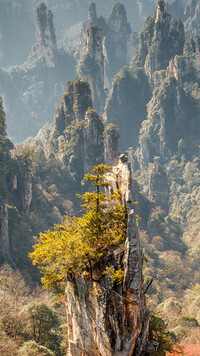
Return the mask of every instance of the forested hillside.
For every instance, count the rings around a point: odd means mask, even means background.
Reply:
[[[0,43],[0,50],[4,54],[0,71],[0,199],[0,297],[9,314],[3,312],[0,325],[2,355],[65,355],[68,346],[70,355],[77,356],[79,351],[89,355],[122,355],[125,350],[135,355],[163,355],[175,348],[184,355],[190,355],[185,346],[198,345],[200,341],[200,267],[199,263],[200,211],[200,151],[200,68],[199,1],[127,1],[120,3],[97,1],[88,5],[88,1],[80,2],[48,2],[40,4],[36,1],[24,5],[20,16],[27,16],[31,20],[18,31],[26,30],[28,52],[18,56],[14,67],[6,68],[6,58],[16,50],[12,43],[14,37]],[[63,289],[67,286],[66,294],[68,322],[63,315],[63,307],[52,300],[50,294],[45,294],[44,306],[37,290],[41,277],[37,266],[33,266],[29,256],[39,236],[52,237],[52,243],[61,237],[60,244],[55,242],[55,253],[48,255],[46,285],[55,294],[59,291],[60,275]],[[41,340],[32,334],[30,322],[33,306],[39,314],[48,309],[53,325]],[[15,36],[11,25],[17,26],[23,3],[2,2],[0,8],[10,21],[1,23],[3,35],[9,27],[10,35]],[[91,190],[87,174],[94,167],[115,166],[106,169],[95,188],[100,196],[90,204]],[[64,263],[57,262],[58,255],[63,257],[62,236],[72,255],[66,253]],[[12,288],[18,281],[24,286],[22,294]],[[64,38],[69,25],[77,33]],[[80,205],[77,195],[85,197],[85,207]],[[85,335],[85,325],[87,318],[92,326]],[[36,4],[36,37],[34,33],[34,11]],[[36,256],[35,263],[42,263],[44,256]],[[115,222],[122,218],[124,226]],[[90,179],[95,181],[96,169]],[[94,201],[98,205],[94,216]],[[125,207],[125,219],[120,213]],[[141,273],[143,263],[144,282]],[[61,331],[60,324],[66,324]]]

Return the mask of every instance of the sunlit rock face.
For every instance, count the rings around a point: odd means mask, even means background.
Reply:
[[[178,153],[179,146],[184,141],[184,151],[185,157],[189,157],[195,151],[193,147],[199,141],[198,108],[198,101],[189,93],[184,91],[183,84],[170,75],[163,80],[160,87],[154,91],[152,98],[147,107],[148,114],[147,119],[142,124],[139,141],[139,148],[137,152],[140,164],[142,170],[147,168],[149,163],[154,161],[154,156],[159,156],[161,159],[161,163],[167,162],[174,154]]]
[[[137,225],[135,218],[133,200],[131,190],[131,173],[129,164],[125,155],[121,155],[117,166],[113,167],[112,171],[106,175],[106,179],[110,182],[110,188],[112,192],[119,188],[122,193],[122,200],[126,207],[128,216],[127,236],[124,245],[117,248],[110,249],[106,252],[101,261],[95,264],[93,271],[93,280],[86,274],[84,278],[79,277],[72,281],[67,283],[66,293],[67,303],[68,328],[69,348],[68,355],[101,356],[105,355],[110,356],[126,356],[134,354],[139,356],[145,348],[148,336],[148,321],[149,315],[145,303],[142,272],[142,263],[143,259],[140,244]],[[121,268],[124,270],[124,277],[121,284],[111,286],[103,272],[107,266],[117,270]]]
[[[165,7],[165,3],[163,0],[159,0],[157,6],[156,13],[155,11],[154,17],[148,18],[145,25],[142,30],[139,36],[139,44],[138,51],[135,57],[132,62],[132,66],[144,66],[146,74],[147,74],[151,83],[152,80],[152,76],[154,72],[159,70],[166,69],[169,63],[169,60],[175,56],[183,53],[184,38],[184,28],[182,22],[179,20],[172,20],[170,15],[166,12]]]
[[[183,55],[181,56],[176,56],[169,62],[169,66],[167,70],[167,73],[173,75],[178,81],[182,82],[186,81],[191,82],[198,82],[200,78],[200,35],[194,35],[189,38],[186,41],[184,45],[183,51]]]

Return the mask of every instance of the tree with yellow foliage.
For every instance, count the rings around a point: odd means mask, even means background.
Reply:
[[[90,276],[92,280],[92,270],[94,263],[102,257],[106,250],[123,242],[126,236],[127,216],[125,208],[121,202],[121,194],[119,190],[108,196],[105,193],[104,189],[109,187],[109,183],[105,178],[105,173],[111,168],[102,164],[92,168],[92,174],[86,174],[84,178],[87,181],[91,181],[92,185],[95,189],[82,195],[78,195],[83,201],[82,205],[86,210],[82,217],[73,217],[67,216],[64,225],[55,225],[53,231],[48,231],[41,233],[32,253],[30,253],[30,257],[33,261],[33,264],[38,264],[40,269],[43,274],[42,281],[46,289],[54,290],[58,293],[62,293],[65,287],[67,279],[79,276],[86,270],[90,271]]]

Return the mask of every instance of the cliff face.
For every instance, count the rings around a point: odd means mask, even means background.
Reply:
[[[106,103],[105,110],[105,116],[108,122],[114,123],[119,127],[120,141],[120,149],[124,150],[131,146],[135,148],[138,142],[138,136],[142,121],[145,120],[147,114],[146,110],[146,106],[150,98],[151,92],[149,85],[147,76],[142,68],[136,69],[126,67],[121,69],[119,73],[114,77],[112,89]]]
[[[19,141],[25,139],[30,136],[35,135],[45,122],[51,121],[52,115],[59,101],[59,98],[64,89],[67,79],[72,79],[75,75],[75,62],[71,55],[62,50],[57,48],[56,40],[51,11],[42,3],[37,9],[37,21],[36,25],[37,41],[32,50],[28,59],[23,65],[5,70],[0,68],[0,91],[4,97],[5,109],[7,115],[8,133],[15,141]]]
[[[113,7],[107,21],[107,34],[105,38],[104,45],[105,54],[106,60],[106,74],[108,78],[112,78],[123,66],[129,63],[130,58],[128,58],[128,41],[131,35],[131,29],[130,25],[127,20],[126,10],[123,4],[117,3]]]
[[[138,51],[135,57],[132,62],[132,66],[143,66],[144,64],[145,71],[151,82],[153,73],[159,70],[166,69],[168,65],[170,59],[174,57],[177,54],[182,54],[183,50],[184,40],[184,28],[182,22],[179,20],[171,20],[171,16],[166,12],[165,8],[165,4],[163,0],[159,0],[157,6],[157,8],[153,18],[147,18],[146,24],[140,34],[139,39],[139,44]]]
[[[185,30],[187,35],[198,34],[200,34],[200,26],[199,22],[200,10],[200,1],[198,0],[189,0],[187,6],[185,10]]]
[[[111,124],[108,124],[104,131],[104,158],[105,164],[109,166],[116,165],[118,161],[119,145],[119,135],[118,131],[119,131],[118,127],[116,125],[109,123]]]
[[[104,62],[104,78],[103,82],[105,88],[110,88],[113,77],[120,69],[122,67],[129,64],[130,60],[135,52],[135,50],[137,43],[137,34],[131,30],[130,24],[128,23],[126,11],[124,6],[120,3],[115,4],[112,9],[108,19],[101,16],[97,16],[96,11],[96,7],[94,3],[91,3],[89,7],[88,16],[88,21],[84,23],[81,31],[80,38],[76,51],[76,56],[80,59],[86,50],[87,52],[88,36],[88,31],[91,26],[98,26],[102,31],[102,39]]]
[[[156,206],[161,208],[167,216],[168,211],[169,193],[169,184],[167,174],[165,169],[160,163],[160,158],[158,157],[154,157],[154,163],[152,167],[151,171],[149,175],[149,196],[151,200],[155,202]]]
[[[99,27],[95,26],[90,26],[87,31],[87,35],[84,53],[79,63],[78,72],[79,76],[85,79],[88,79],[91,85],[93,102],[94,102],[94,108],[102,113],[105,101],[104,84],[104,59],[102,43],[102,31]]]
[[[53,23],[53,16],[51,10],[47,10],[47,6],[43,3],[38,6],[37,10],[36,27],[36,34],[37,42],[34,46],[31,53],[29,58],[29,62],[33,61],[37,61],[44,58],[46,63],[47,67],[55,67],[55,64],[57,52],[57,47],[56,40],[55,31]]]
[[[0,206],[0,250],[2,254],[9,254],[9,250],[10,244],[8,226],[8,208],[7,204],[5,204]]]
[[[133,355],[140,356],[147,342],[148,332],[148,312],[145,305],[145,300],[143,292],[142,262],[143,258],[140,246],[138,231],[134,213],[132,196],[131,191],[131,175],[130,168],[125,156],[121,156],[118,166],[113,167],[112,172],[106,175],[106,179],[110,182],[112,191],[115,191],[118,187],[122,193],[122,198],[127,210],[128,216],[127,237],[123,247],[108,251],[104,256],[101,262],[96,264],[93,271],[93,276],[95,282],[88,279],[79,277],[73,282],[68,282],[66,287],[68,325],[69,349],[68,354],[73,356],[84,355],[92,356]],[[122,268],[124,271],[123,283],[117,285],[110,282],[108,275],[102,274],[106,267],[114,271]]]
[[[143,123],[141,128],[139,141],[140,143],[138,152],[141,168],[147,168],[149,162],[154,162],[154,156],[161,156],[161,163],[167,161],[171,156],[177,152],[182,141],[184,142],[183,147],[186,143],[185,149],[188,146],[188,150],[184,149],[184,153],[187,157],[191,154],[194,154],[193,144],[198,140],[199,131],[198,124],[198,100],[193,97],[190,92],[185,92],[181,83],[180,83],[173,77],[170,76],[162,81],[162,85],[157,89],[155,89],[151,100],[148,105],[148,118]]]
[[[199,81],[200,77],[200,36],[198,35],[194,35],[188,39],[185,43],[183,51],[183,56],[177,56],[169,62],[168,73],[173,75],[177,80],[182,82],[186,81],[191,82]]]

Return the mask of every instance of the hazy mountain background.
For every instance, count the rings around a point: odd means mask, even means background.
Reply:
[[[52,228],[54,223],[62,222],[65,214],[80,214],[80,209],[74,194],[83,192],[86,188],[82,181],[84,174],[95,164],[116,161],[119,152],[126,152],[133,168],[133,196],[139,203],[135,210],[142,219],[139,224],[141,240],[145,256],[144,270],[145,286],[153,279],[147,298],[149,308],[168,322],[168,327],[174,338],[192,344],[200,339],[200,305],[199,298],[200,284],[199,245],[200,227],[200,159],[200,71],[199,67],[200,53],[200,0],[173,0],[169,2],[157,1],[128,0],[114,5],[114,1],[96,0],[96,8],[92,5],[88,14],[88,0],[73,1],[48,0],[45,5],[35,1],[18,1],[0,0],[0,54],[0,94],[3,100],[0,107],[0,263],[8,262],[14,269],[18,267],[30,286],[39,281],[38,271],[32,267],[27,255],[33,243],[33,236],[46,229]],[[12,339],[6,328],[7,318],[1,329],[6,340]],[[19,304],[17,315],[13,309],[12,318],[16,322],[23,305]],[[16,142],[27,141],[14,146],[6,134],[6,124],[8,135]],[[23,340],[24,335],[20,330],[17,335]]]

